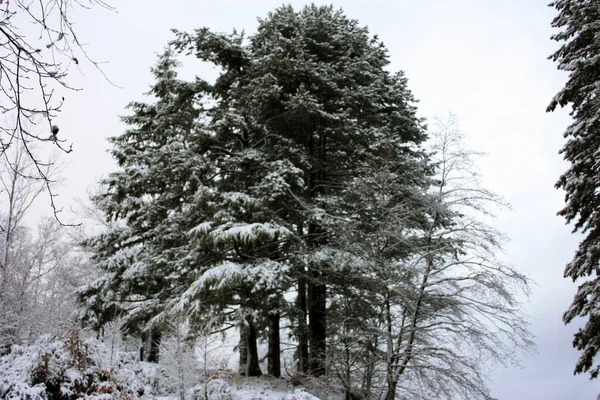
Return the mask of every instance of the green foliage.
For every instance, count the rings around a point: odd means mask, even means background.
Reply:
[[[596,2],[584,0],[560,0],[550,4],[559,11],[551,26],[562,30],[551,38],[562,43],[560,47],[550,58],[558,63],[558,69],[569,72],[569,77],[564,87],[554,98],[548,107],[548,111],[552,111],[558,106],[571,105],[573,122],[565,131],[566,145],[560,150],[565,160],[571,165],[558,181],[555,186],[565,191],[565,207],[559,212],[568,223],[574,222],[574,230],[585,234],[573,259],[566,267],[564,275],[575,281],[583,280],[579,287],[571,305],[563,317],[566,324],[578,317],[587,318],[585,326],[578,330],[572,345],[582,352],[575,369],[575,373],[590,372],[592,378],[598,377],[600,365],[594,365],[593,361],[599,349],[600,337],[600,321],[594,311],[600,303],[599,277],[600,249],[600,202],[598,176],[600,172],[597,150],[600,145],[600,38],[600,9]]]
[[[388,62],[385,48],[362,27],[331,7],[309,6],[299,12],[283,6],[260,22],[258,33],[247,40],[241,34],[215,34],[203,27],[192,34],[176,32],[176,38],[153,70],[156,82],[149,93],[157,99],[155,103],[131,103],[132,115],[122,118],[130,127],[123,135],[112,138],[113,154],[121,169],[104,181],[107,192],[93,199],[112,223],[111,229],[87,241],[104,276],[79,292],[87,310],[82,317],[97,328],[119,316],[125,319],[126,332],[140,331],[174,313],[183,313],[199,323],[231,309],[230,319],[241,313],[285,307],[283,297],[302,258],[296,255],[311,241],[308,225],[319,226],[320,235],[333,235],[334,220],[346,214],[342,199],[354,178],[384,161],[400,173],[407,185],[423,179],[425,157],[419,147],[425,136],[403,74],[392,75],[384,69]],[[190,54],[223,68],[214,85],[202,80],[187,82],[177,79],[175,53]]]
[[[380,390],[388,378],[394,391],[399,378],[408,376],[405,390],[422,379],[448,381],[447,398],[459,392],[487,394],[474,359],[454,354],[462,337],[476,338],[482,354],[500,358],[506,353],[484,319],[505,321],[504,331],[524,336],[510,343],[527,343],[526,323],[518,315],[509,285],[527,286],[520,275],[496,263],[492,256],[498,244],[496,232],[470,218],[466,210],[486,212],[484,202],[498,202],[494,194],[478,188],[453,187],[439,167],[423,147],[427,135],[404,75],[387,71],[389,60],[383,43],[337,9],[312,5],[298,11],[283,5],[260,21],[256,35],[214,33],[203,27],[192,33],[175,32],[175,39],[160,57],[154,71],[153,103],[131,103],[126,132],[111,139],[119,169],[102,182],[106,190],[92,199],[109,221],[108,230],[86,241],[102,277],[80,290],[83,320],[97,329],[116,319],[122,319],[124,332],[132,334],[163,330],[175,316],[189,324],[191,335],[202,328],[226,329],[240,324],[259,337],[271,315],[292,321],[292,335],[309,337],[311,374],[320,375],[328,368],[336,373],[349,393],[355,389],[355,377],[379,376]],[[221,69],[214,84],[198,78],[188,83],[177,77],[178,58],[192,55]],[[413,357],[429,366],[444,364],[448,370],[417,373],[412,369]],[[490,308],[476,310],[476,291],[490,296]],[[450,161],[460,169],[467,158],[452,153]],[[375,383],[364,380],[363,393],[375,393]],[[306,312],[311,316],[308,335],[301,331]],[[327,354],[346,356],[326,365]],[[254,339],[247,339],[246,352],[255,352]],[[298,305],[289,304],[290,294],[299,294]],[[302,309],[300,297],[310,300],[308,310]],[[258,371],[257,355],[247,354]],[[503,275],[511,283],[501,284],[497,275]],[[441,386],[432,382],[431,394]]]

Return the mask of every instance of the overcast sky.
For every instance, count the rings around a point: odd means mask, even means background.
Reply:
[[[419,104],[420,115],[429,119],[436,115],[456,114],[473,147],[489,154],[480,164],[487,186],[505,197],[513,205],[513,211],[499,213],[497,224],[512,240],[506,248],[505,259],[537,282],[525,307],[532,320],[532,327],[539,349],[538,357],[523,360],[523,368],[497,368],[493,374],[492,393],[501,399],[538,399],[542,400],[593,399],[600,391],[600,381],[589,381],[587,377],[571,375],[578,353],[570,347],[574,326],[565,327],[560,319],[575,290],[575,284],[562,278],[565,263],[572,257],[578,239],[555,213],[562,207],[563,195],[552,186],[566,166],[557,152],[563,144],[562,133],[570,121],[566,109],[547,115],[545,108],[567,78],[546,58],[559,46],[549,39],[552,33],[550,22],[555,13],[544,0],[448,1],[448,0],[333,1],[333,3],[381,38],[389,50],[392,70],[404,70]],[[55,121],[61,126],[61,137],[74,143],[74,152],[67,157],[69,165],[64,174],[65,184],[59,191],[59,204],[68,205],[73,197],[85,197],[86,190],[115,166],[107,152],[107,138],[124,132],[118,116],[126,114],[125,105],[134,100],[142,100],[152,81],[149,69],[171,36],[170,29],[187,30],[207,26],[217,31],[231,31],[232,27],[254,33],[257,19],[282,4],[274,0],[226,0],[214,1],[192,0],[130,0],[114,2],[118,13],[97,9],[76,12],[73,16],[80,39],[86,43],[89,54],[96,59],[105,60],[104,71],[121,89],[111,85],[89,66],[82,63],[82,75],[76,71],[69,80],[85,90],[67,94],[63,111]],[[215,71],[198,65],[193,71],[204,78],[214,76]],[[298,9],[306,2],[290,1]]]

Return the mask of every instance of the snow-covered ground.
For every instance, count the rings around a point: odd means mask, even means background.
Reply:
[[[323,381],[308,378],[304,379],[277,378],[267,375],[259,377],[245,377],[229,369],[214,369],[203,375],[195,374],[194,381],[183,379],[185,372],[180,368],[177,374],[170,373],[164,365],[138,361],[126,353],[119,353],[116,359],[110,356],[110,351],[102,342],[82,336],[80,331],[72,330],[59,340],[54,340],[47,336],[41,338],[30,346],[13,346],[12,352],[0,358],[0,399],[11,399],[44,400],[58,396],[70,400],[85,398],[89,400],[114,400],[118,399],[137,400],[279,400],[340,400],[344,398],[342,391]],[[180,364],[181,368],[194,366]]]
[[[204,385],[200,384],[188,392],[188,398],[192,399],[196,398],[200,399],[221,400],[318,400],[321,398],[315,396],[302,387],[294,387],[288,379],[279,379],[268,376],[256,377],[245,377],[233,373],[229,378],[223,379],[220,378],[209,381],[206,386],[206,393]],[[164,400],[179,400],[180,396],[171,396],[161,398]],[[332,396],[328,396],[327,399],[337,399],[340,397],[335,394]]]

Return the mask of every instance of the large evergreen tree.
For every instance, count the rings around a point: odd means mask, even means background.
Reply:
[[[383,69],[388,63],[385,47],[375,38],[370,38],[366,29],[331,7],[309,6],[299,12],[288,6],[277,10],[261,21],[258,32],[244,49],[230,44],[228,37],[211,33],[203,28],[191,35],[180,33],[174,44],[179,50],[193,52],[201,59],[218,63],[224,70],[216,85],[228,88],[227,104],[243,117],[244,123],[264,131],[265,141],[261,142],[302,172],[302,185],[289,191],[291,196],[280,214],[304,240],[307,257],[294,257],[298,296],[297,309],[300,369],[317,375],[323,373],[326,341],[326,299],[329,266],[311,261],[310,253],[319,253],[335,232],[328,228],[328,222],[345,214],[341,199],[346,188],[358,174],[364,174],[381,162],[395,162],[398,168],[404,168],[403,174],[411,174],[421,160],[419,145],[426,137],[415,115],[412,96],[406,88],[406,80],[401,73],[393,75]],[[307,315],[310,321],[307,335],[305,328]],[[307,358],[310,343],[310,364]]]
[[[214,323],[242,324],[248,352],[248,373],[257,374],[256,353],[256,332],[269,324],[273,343],[280,316],[288,313],[283,295],[293,282],[298,295],[297,308],[287,315],[296,321],[301,370],[319,375],[325,372],[328,288],[339,284],[337,266],[322,255],[335,251],[338,220],[351,217],[356,207],[348,203],[355,178],[369,176],[375,168],[388,168],[404,186],[422,185],[426,171],[421,144],[426,137],[402,73],[392,74],[385,69],[389,62],[384,45],[343,13],[330,7],[309,6],[298,12],[286,5],[259,22],[258,33],[246,41],[242,34],[215,34],[204,28],[191,34],[179,33],[170,48],[217,65],[222,71],[213,85],[203,81],[185,82],[176,78],[173,54],[168,50],[155,69],[154,104],[133,103],[131,116],[124,118],[130,129],[112,140],[120,169],[106,180],[107,193],[96,197],[96,203],[114,223],[113,228],[90,241],[98,265],[105,272],[102,278],[81,291],[88,317],[98,327],[117,317],[123,317],[129,332],[161,331],[161,322],[174,313],[182,313],[194,324]],[[365,201],[355,196],[353,202]]]
[[[304,238],[309,256],[297,269],[298,279],[299,305],[307,304],[309,320],[308,340],[310,349],[309,371],[318,375],[324,372],[326,348],[327,283],[331,281],[333,264],[315,260],[314,254],[320,259],[321,250],[329,245],[336,228],[335,219],[348,215],[342,199],[356,176],[372,173],[372,169],[393,161],[405,176],[421,170],[419,145],[426,137],[415,112],[414,101],[402,73],[391,74],[385,68],[389,62],[385,47],[375,38],[370,37],[367,30],[332,7],[319,7],[311,5],[298,12],[289,6],[279,8],[260,24],[258,34],[251,39],[250,48],[255,60],[249,73],[256,77],[268,77],[269,85],[250,86],[250,92],[261,93],[267,88],[270,102],[257,98],[253,108],[268,131],[291,142],[303,157],[293,161],[303,172],[304,184],[300,192],[295,193],[296,204],[291,206],[297,210],[291,220]],[[299,353],[303,353],[301,339]],[[307,294],[303,293],[306,281]],[[301,307],[300,316],[306,312]]]
[[[182,271],[189,267],[193,254],[182,258],[179,250],[188,243],[186,232],[194,226],[182,216],[191,200],[197,197],[214,171],[203,155],[210,138],[195,122],[200,112],[194,97],[198,92],[207,90],[206,84],[200,81],[188,83],[177,80],[174,70],[176,62],[167,51],[153,70],[156,80],[150,92],[158,100],[153,104],[131,103],[132,115],[123,119],[131,128],[125,134],[111,139],[114,145],[113,154],[121,170],[111,174],[103,183],[107,191],[92,199],[110,222],[108,230],[89,240],[87,244],[93,252],[95,262],[103,272],[102,278],[79,290],[86,307],[84,320],[97,329],[117,318],[123,318],[125,333],[149,333],[151,320],[163,311],[167,301],[175,295],[187,277]],[[153,326],[155,332],[161,328]]]
[[[570,74],[564,87],[554,98],[548,107],[548,111],[571,104],[573,122],[564,133],[566,143],[560,152],[571,165],[557,182],[556,187],[565,190],[565,206],[559,213],[569,222],[574,222],[574,230],[585,234],[573,259],[566,267],[564,275],[576,281],[582,281],[570,307],[564,315],[564,320],[567,324],[577,317],[587,318],[586,325],[575,334],[573,345],[582,352],[575,369],[575,373],[589,372],[594,379],[600,373],[600,365],[593,365],[593,361],[600,347],[600,315],[597,310],[600,305],[600,184],[599,180],[600,168],[598,149],[600,145],[600,7],[597,1],[583,0],[559,0],[550,4],[559,11],[551,26],[562,30],[551,38],[563,44],[550,58],[558,63],[558,68]]]
[[[89,311],[83,318],[91,319],[97,328],[117,317],[124,318],[126,333],[160,332],[163,321],[174,314],[183,312],[191,322],[197,324],[242,322],[243,329],[247,329],[249,374],[259,374],[256,344],[256,311],[275,309],[282,301],[286,264],[279,255],[283,240],[290,232],[279,223],[274,207],[283,191],[294,184],[296,171],[275,153],[265,154],[252,146],[263,139],[250,129],[226,102],[227,91],[199,80],[190,83],[177,80],[175,70],[176,64],[168,51],[160,59],[154,71],[157,81],[150,92],[159,100],[154,104],[132,103],[133,115],[123,119],[131,128],[124,135],[113,138],[113,153],[122,168],[104,181],[108,191],[95,198],[96,203],[114,223],[113,228],[89,241],[98,265],[105,273],[101,279],[80,291]],[[202,109],[209,95],[223,100],[209,111]]]

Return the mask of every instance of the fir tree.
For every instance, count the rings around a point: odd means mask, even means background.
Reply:
[[[424,175],[422,143],[426,137],[403,73],[391,74],[385,68],[389,63],[384,45],[364,28],[331,7],[308,6],[299,12],[285,5],[259,22],[258,33],[247,40],[240,34],[216,34],[203,27],[192,34],[177,32],[171,48],[217,65],[222,70],[214,85],[200,80],[185,83],[175,77],[176,64],[170,51],[161,58],[155,72],[157,80],[151,92],[157,99],[154,104],[132,104],[133,115],[124,119],[131,127],[124,135],[114,138],[114,154],[122,168],[105,182],[109,191],[95,200],[114,222],[114,228],[90,241],[98,264],[105,272],[103,278],[81,291],[89,313],[98,326],[120,315],[131,331],[158,328],[169,315],[182,313],[194,324],[202,324],[215,315],[218,324],[242,325],[248,351],[255,353],[256,332],[268,324],[274,332],[277,320],[288,313],[283,295],[295,280],[299,308],[288,315],[297,320],[301,369],[319,375],[325,372],[327,291],[335,282],[335,267],[329,262],[318,261],[318,255],[334,244],[338,220],[352,211],[347,195],[356,176],[367,176],[382,164],[395,166],[393,170],[405,185],[418,185]],[[256,354],[248,354],[249,374],[257,373]],[[308,332],[304,329],[309,315]]]
[[[114,148],[112,152],[121,170],[111,174],[103,183],[108,191],[93,198],[96,205],[111,223],[109,230],[89,240],[86,244],[94,253],[94,261],[104,273],[101,278],[80,290],[80,296],[86,307],[84,320],[97,329],[117,318],[123,318],[125,333],[139,333],[149,330],[154,317],[164,310],[166,302],[175,295],[187,277],[183,272],[192,262],[178,251],[187,243],[186,232],[193,227],[183,216],[187,209],[187,202],[203,189],[214,172],[202,154],[210,141],[209,136],[194,124],[201,111],[194,96],[199,92],[206,92],[208,85],[200,80],[190,83],[179,81],[174,71],[177,63],[167,51],[161,57],[153,71],[157,81],[149,93],[159,99],[155,104],[135,103],[129,104],[134,114],[123,119],[131,128],[123,135],[112,138]]]
[[[174,69],[177,65],[168,51],[154,70],[157,81],[150,93],[159,98],[155,104],[132,103],[133,115],[123,119],[133,128],[113,139],[113,153],[122,169],[106,179],[107,193],[96,197],[95,202],[114,223],[113,228],[89,241],[97,264],[105,273],[102,278],[80,291],[88,311],[83,319],[90,319],[96,328],[117,317],[123,318],[126,332],[134,333],[160,331],[163,321],[175,314],[182,313],[196,326],[211,323],[241,323],[249,330],[249,375],[260,374],[256,350],[258,311],[276,309],[282,302],[286,263],[278,257],[289,230],[277,223],[277,213],[267,211],[281,201],[280,195],[297,182],[298,171],[279,157],[267,157],[254,145],[265,141],[244,122],[244,118],[231,110],[228,93],[223,86],[211,86],[200,80],[190,83],[178,81]],[[202,106],[210,98],[220,98],[221,103],[207,111]]]
[[[557,106],[563,107],[570,104],[573,122],[565,131],[566,144],[560,151],[570,166],[557,182],[556,187],[565,190],[565,206],[559,213],[569,223],[574,222],[574,231],[580,231],[585,235],[573,259],[566,267],[564,275],[575,281],[582,281],[571,305],[563,317],[566,324],[578,317],[587,318],[586,325],[575,334],[573,345],[582,352],[575,368],[575,373],[589,372],[594,379],[600,371],[600,365],[592,365],[600,344],[600,318],[595,311],[600,304],[599,278],[600,246],[600,202],[598,176],[600,172],[597,151],[600,145],[600,10],[597,1],[581,0],[559,0],[550,4],[557,9],[558,13],[551,25],[562,30],[551,38],[563,44],[550,58],[558,64],[558,69],[569,72],[569,77],[564,87],[554,98],[548,107],[548,111],[553,111]]]
[[[255,117],[271,134],[284,139],[292,152],[291,162],[303,172],[303,187],[294,194],[293,212],[288,218],[303,237],[309,257],[297,263],[296,274],[298,279],[300,332],[307,313],[310,321],[307,338],[300,336],[299,353],[306,357],[303,340],[308,339],[310,360],[300,360],[315,376],[324,373],[326,348],[327,284],[332,278],[329,273],[330,265],[314,262],[311,253],[318,254],[331,240],[336,226],[328,227],[329,222],[345,214],[342,197],[354,178],[383,162],[392,161],[407,168],[402,174],[410,174],[416,169],[415,162],[422,155],[418,145],[426,138],[420,123],[415,114],[414,101],[402,73],[391,74],[383,68],[389,63],[385,47],[354,20],[348,19],[341,10],[311,5],[298,12],[289,6],[281,7],[261,21],[257,35],[251,38],[249,49],[255,60],[247,73],[252,75],[248,89],[252,95],[249,99]],[[309,310],[301,309],[305,303]]]

